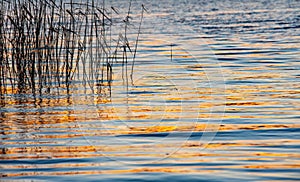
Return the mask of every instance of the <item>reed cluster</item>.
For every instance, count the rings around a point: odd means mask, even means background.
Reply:
[[[138,33],[132,46],[129,42],[127,36],[130,23],[130,14],[131,0],[129,3],[128,11],[121,21],[116,17],[120,16],[116,7],[105,7],[105,0],[100,2],[95,0],[87,1],[77,0],[1,0],[0,4],[1,8],[0,13],[0,94],[4,95],[8,93],[40,93],[51,92],[51,90],[63,88],[69,88],[77,79],[82,81],[93,90],[97,87],[96,91],[100,93],[103,86],[111,88],[113,64],[119,61],[123,66],[127,66],[128,60],[128,53],[132,54],[132,70],[133,68],[142,18],[139,20]],[[113,36],[112,30],[114,26],[119,27],[123,27],[117,35],[117,38]],[[142,16],[143,18],[144,7],[142,7]]]

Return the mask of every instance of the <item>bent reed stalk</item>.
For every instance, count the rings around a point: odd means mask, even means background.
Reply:
[[[37,94],[50,93],[52,90],[66,88],[68,90],[74,79],[82,80],[84,85],[88,86],[96,93],[101,93],[104,87],[111,88],[113,69],[113,63],[121,59],[123,67],[128,65],[127,58],[129,52],[132,52],[134,62],[140,31],[140,24],[134,45],[130,46],[127,36],[129,22],[131,1],[128,11],[122,21],[114,22],[114,16],[120,16],[116,7],[106,8],[104,0],[100,3],[94,0],[90,1],[74,0],[1,0],[0,19],[0,96],[11,93],[30,93]],[[118,33],[118,38],[113,38],[112,30],[116,23],[123,24],[124,29],[123,33]],[[142,9],[142,17],[139,23],[143,22],[142,21],[144,9]],[[133,51],[130,47],[134,47]]]

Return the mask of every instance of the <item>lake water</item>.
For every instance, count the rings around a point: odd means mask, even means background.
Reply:
[[[113,80],[111,94],[96,95],[78,85],[70,93],[62,92],[58,95],[45,94],[36,98],[29,95],[8,94],[1,102],[0,137],[0,178],[6,180],[113,181],[240,181],[295,181],[300,180],[300,51],[300,0],[290,0],[266,1],[262,0],[247,1],[241,0],[210,1],[186,0],[175,1],[159,0],[148,0],[142,2],[147,10],[144,15],[136,60],[132,80],[126,72],[131,69],[131,62],[126,68],[117,63],[113,67]],[[132,21],[139,21],[142,1],[137,1],[132,1]],[[117,8],[120,13],[127,13],[128,1],[106,3]],[[128,27],[134,32],[139,28],[136,24]]]

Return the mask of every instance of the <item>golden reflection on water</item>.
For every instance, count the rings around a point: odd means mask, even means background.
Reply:
[[[95,110],[86,109],[83,114],[80,110],[63,111],[45,111],[41,112],[27,111],[25,113],[15,112],[2,113],[1,124],[2,146],[10,145],[15,147],[3,148],[0,152],[0,160],[48,159],[64,159],[110,157],[127,157],[132,158],[137,157],[150,158],[148,157],[166,158],[166,162],[176,160],[176,163],[186,164],[191,163],[211,163],[217,161],[259,161],[252,164],[245,164],[208,166],[152,167],[143,167],[128,169],[100,170],[79,170],[88,167],[95,167],[103,165],[114,165],[110,163],[105,164],[97,163],[76,163],[48,164],[0,165],[2,169],[61,168],[79,168],[75,171],[37,172],[1,173],[1,177],[65,175],[123,174],[136,173],[152,173],[156,172],[194,174],[208,173],[213,174],[221,170],[242,169],[296,169],[300,167],[299,163],[300,155],[295,153],[286,153],[278,151],[269,152],[249,151],[235,151],[242,148],[257,147],[269,147],[281,145],[300,145],[300,139],[274,139],[253,141],[236,139],[229,142],[215,141],[205,146],[208,151],[198,150],[202,146],[201,142],[184,141],[179,150],[172,154],[164,153],[154,153],[157,148],[162,150],[173,146],[167,143],[136,145],[115,145],[111,146],[103,145],[89,145],[67,146],[49,146],[55,143],[59,144],[59,140],[66,139],[70,140],[87,136],[113,136],[139,134],[149,134],[165,132],[204,131],[208,124],[195,123],[178,125],[171,122],[167,122],[156,126],[150,126],[146,123],[140,127],[121,127],[109,124],[105,125],[110,130],[91,133],[87,127],[81,128],[74,124],[70,125],[67,123],[82,123],[97,120],[102,121],[94,117],[86,117]],[[300,91],[279,89],[265,85],[259,86],[237,86],[238,88],[230,88],[226,90],[226,103],[212,102],[214,95],[201,95],[208,93],[203,90],[187,91],[191,95],[198,96],[203,100],[208,100],[198,105],[199,109],[209,109],[215,105],[226,105],[226,111],[231,111],[224,115],[199,113],[199,118],[221,118],[225,119],[238,118],[253,118],[257,119],[276,118],[275,114],[282,114],[289,111],[299,115],[299,110],[286,107],[279,110],[269,110],[268,106],[280,105],[280,102],[270,98],[292,97],[297,95]],[[294,129],[300,128],[300,123],[284,123],[279,120],[277,124],[264,122],[257,124],[235,124],[225,123],[218,125],[218,131],[235,131],[281,129]],[[158,119],[161,117],[150,113],[157,109],[149,106],[132,106],[129,111],[136,114],[129,119]],[[53,107],[57,106],[66,107],[75,102],[79,104],[88,104],[86,100],[73,101],[67,98],[55,100],[48,99],[42,100],[40,107],[46,106]],[[99,117],[106,121],[120,119],[117,108],[105,107],[98,107]],[[164,113],[166,118],[175,118],[182,109],[178,106],[173,106],[163,110],[157,110]],[[267,115],[253,115],[246,111],[257,110],[252,106],[258,106],[272,113]],[[18,136],[23,133],[35,131],[39,133],[41,129],[49,128],[52,133],[27,136]],[[15,100],[9,100],[6,104],[7,108],[20,104]],[[260,99],[259,91],[270,93],[263,99],[267,101],[255,101]],[[170,98],[168,100],[193,100],[188,97]],[[93,102],[104,104],[111,101],[100,99]],[[30,109],[34,103],[28,100],[25,104]],[[13,140],[15,136],[31,141]],[[299,107],[299,102],[292,102],[295,107]],[[151,94],[143,96],[152,99]],[[136,97],[129,101],[135,103]],[[217,90],[210,90],[211,94]],[[26,145],[21,148],[17,145]],[[57,130],[58,134],[52,134]],[[131,153],[145,151],[142,153]]]
[[[276,82],[291,77],[289,73],[280,73],[276,68],[264,67],[253,67],[235,70],[225,67],[233,64],[229,62],[221,62],[227,80],[234,81],[262,81],[262,84],[228,84],[225,93],[219,88],[200,87],[192,90],[187,86],[180,86],[181,95],[168,88],[153,88],[154,93],[145,93],[145,88],[161,82],[152,78],[139,81],[139,87],[130,88],[133,93],[140,93],[132,97],[125,97],[121,94],[111,98],[101,97],[96,97],[91,100],[82,96],[54,98],[44,98],[39,100],[29,99],[21,101],[13,98],[5,100],[2,107],[10,111],[1,113],[0,123],[1,133],[1,141],[0,160],[35,160],[70,159],[69,163],[43,164],[0,164],[1,169],[20,169],[67,168],[63,171],[13,172],[0,173],[1,177],[65,175],[125,174],[130,173],[165,173],[218,174],[222,171],[229,171],[233,169],[300,169],[300,153],[285,151],[275,147],[281,146],[300,146],[299,138],[286,137],[282,136],[252,140],[251,136],[246,136],[217,138],[210,143],[204,144],[199,140],[187,139],[180,142],[180,149],[173,150],[173,143],[164,142],[135,144],[130,145],[126,142],[109,145],[105,144],[89,143],[88,137],[114,137],[131,136],[137,140],[148,140],[147,136],[164,133],[180,133],[189,132],[193,134],[207,132],[207,128],[213,128],[222,133],[249,132],[267,133],[276,130],[288,131],[300,128],[300,122],[296,119],[300,114],[300,85],[291,81]],[[162,161],[153,160],[156,164],[171,163],[181,164],[181,166],[153,167],[130,167],[126,169],[110,169],[100,170],[96,167],[107,166],[115,167],[119,157],[134,159],[138,157],[145,159],[165,159]],[[205,67],[214,66],[207,63],[201,65],[152,65],[149,69],[160,69],[171,70],[182,69],[194,71],[172,76],[172,80],[182,77],[196,78],[200,80],[205,80]],[[190,103],[187,114],[181,104],[146,105],[150,102],[158,102],[162,98],[167,102],[202,100],[200,102]],[[71,159],[93,159],[102,157],[116,160],[102,163],[89,161],[82,163],[74,163]],[[253,52],[244,56],[248,58],[265,57],[261,52]],[[183,57],[184,53],[175,49],[173,53],[178,55],[173,58],[191,58],[187,55]],[[224,119],[224,123],[208,123],[206,119]],[[144,42],[144,45],[165,44],[164,40],[155,42]],[[113,88],[123,85],[122,81],[113,82]],[[217,106],[223,106],[212,114],[208,111]],[[217,163],[221,161],[225,164],[211,165],[200,165],[204,163]],[[161,55],[168,55],[169,47],[162,50]],[[265,174],[251,171],[247,173],[261,176]],[[261,45],[251,44],[242,45],[253,48]],[[227,100],[218,99],[224,93]],[[182,118],[191,122],[179,122]],[[92,107],[75,108],[79,105]],[[199,117],[202,121],[192,121]],[[253,71],[268,70],[257,73]],[[122,124],[113,122],[121,120]],[[12,90],[8,90],[9,94],[13,94]],[[268,43],[263,45],[273,47]],[[68,168],[78,168],[72,171]],[[45,108],[59,108],[53,110]],[[140,163],[136,160],[135,165]],[[146,137],[141,139],[140,135]],[[220,54],[225,52],[215,52]],[[164,119],[161,123],[162,115]],[[226,166],[226,162],[231,164]],[[93,169],[84,169],[89,167]]]

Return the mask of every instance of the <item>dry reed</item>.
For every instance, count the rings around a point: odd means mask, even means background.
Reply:
[[[101,93],[104,86],[111,88],[113,69],[114,63],[121,57],[122,63],[125,70],[124,74],[127,75],[128,53],[133,54],[133,59],[131,71],[132,76],[134,63],[144,10],[142,6],[142,13],[135,42],[133,46],[130,45],[127,37],[130,18],[130,13],[131,2],[130,0],[128,12],[123,22],[124,31],[120,32],[115,40],[112,35],[112,29],[115,24],[113,15],[120,16],[116,7],[105,8],[105,1],[100,3],[94,0],[90,1],[72,0],[1,0],[0,21],[0,95],[4,96],[9,93],[29,93],[38,94],[49,93],[54,90],[67,89],[77,80],[83,81],[84,85],[89,87],[96,93]]]

